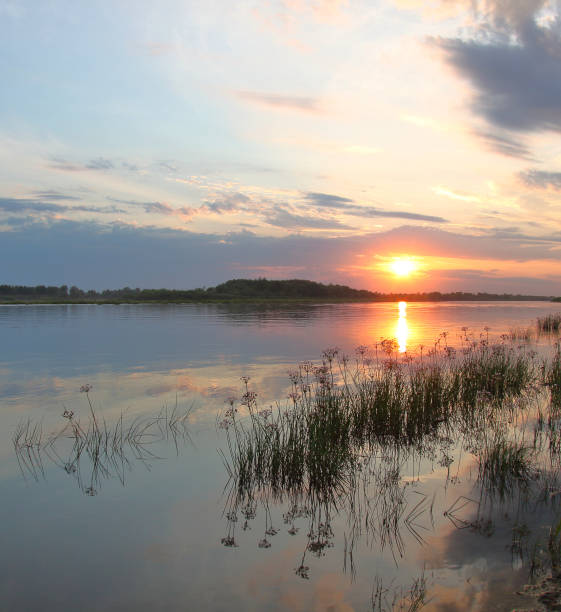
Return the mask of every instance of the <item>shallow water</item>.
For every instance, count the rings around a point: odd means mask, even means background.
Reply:
[[[364,515],[358,527],[344,510],[330,518],[334,535],[320,555],[306,554],[309,580],[295,574],[307,545],[308,518],[297,519],[298,534],[290,535],[282,517],[287,507],[260,508],[244,532],[241,515],[234,526],[236,547],[224,547],[221,542],[228,532],[223,492],[228,480],[218,449],[225,445],[224,432],[216,430],[216,418],[228,397],[241,395],[240,376],[248,376],[262,406],[285,400],[290,387],[287,371],[302,360],[317,359],[325,348],[336,346],[351,355],[357,345],[373,345],[383,338],[397,337],[400,351],[428,350],[445,331],[448,345],[460,343],[465,332],[497,338],[511,328],[532,326],[536,317],[559,310],[554,304],[540,302],[494,303],[303,305],[279,306],[216,305],[114,306],[0,306],[0,333],[4,349],[0,356],[0,520],[5,527],[0,534],[0,610],[166,610],[359,610],[370,609],[373,587],[383,582],[387,600],[407,589],[421,574],[426,579],[430,610],[506,610],[528,603],[514,593],[528,577],[524,556],[513,543],[531,536],[512,539],[518,525],[531,522],[535,538],[552,521],[549,509],[524,507],[519,499],[484,515],[494,526],[476,522],[479,509],[470,501],[457,511],[458,524],[444,514],[462,496],[474,498],[473,458],[455,455],[449,468],[440,464],[440,455],[432,460],[411,458],[402,470],[407,516],[422,496],[428,499],[412,530],[404,526],[400,545],[380,541],[379,529],[368,530]],[[90,414],[86,396],[78,391],[86,383],[93,386],[90,396],[98,414],[111,423],[123,412],[128,416],[157,414],[164,405],[190,409],[188,439],[154,441],[149,455],[133,455],[120,472],[100,475],[88,495],[88,474],[80,481],[46,456],[36,475],[20,470],[11,437],[22,418],[40,419],[46,432],[65,423],[60,415],[66,408],[85,420]],[[266,538],[271,521],[279,533]],[[259,549],[258,542],[267,538],[272,547]]]

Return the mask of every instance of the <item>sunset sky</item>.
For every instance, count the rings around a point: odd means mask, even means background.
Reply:
[[[210,286],[235,277],[304,278],[382,291],[481,291],[561,295],[561,3],[536,0],[265,0],[60,1],[0,0],[0,284],[75,284],[83,288]],[[392,261],[410,256],[416,267],[409,276],[392,273]]]

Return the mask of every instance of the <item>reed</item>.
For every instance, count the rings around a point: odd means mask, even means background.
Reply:
[[[80,489],[87,495],[92,496],[98,493],[103,480],[117,477],[124,486],[126,473],[131,470],[134,461],[142,462],[147,467],[158,457],[151,448],[154,443],[172,441],[178,453],[180,441],[189,440],[188,421],[191,408],[180,410],[177,404],[171,409],[165,407],[155,416],[126,418],[123,414],[114,422],[109,424],[96,413],[90,396],[91,386],[87,385],[81,387],[87,398],[89,415],[83,421],[66,408],[62,414],[65,424],[46,434],[41,422],[33,422],[30,418],[20,422],[12,438],[15,452],[23,477],[31,477],[36,480],[45,476],[45,459],[65,472],[74,477]]]
[[[560,329],[561,325],[561,313],[554,314],[550,314],[543,317],[539,317],[537,320],[537,324],[538,332],[545,333],[558,333]]]
[[[449,448],[461,446],[476,457],[478,468],[476,486],[480,492],[476,519],[462,519],[456,507],[446,515],[459,528],[469,528],[488,537],[494,530],[494,522],[483,514],[485,509],[519,495],[521,508],[530,503],[551,503],[556,484],[548,481],[548,467],[544,462],[547,440],[554,441],[555,427],[527,433],[534,419],[532,409],[547,379],[551,386],[561,372],[561,357],[539,364],[534,352],[505,341],[491,345],[486,337],[477,342],[467,338],[462,350],[435,347],[414,357],[400,357],[390,343],[381,343],[371,351],[360,346],[354,359],[328,348],[318,363],[305,362],[289,373],[291,387],[286,404],[261,410],[256,395],[245,376],[241,401],[232,400],[217,422],[226,434],[227,452],[222,456],[230,476],[225,511],[229,526],[223,545],[235,545],[236,522],[229,520],[245,508],[252,508],[252,519],[261,504],[267,518],[271,504],[286,502],[308,520],[308,540],[295,573],[305,579],[309,577],[308,554],[325,554],[332,540],[316,535],[329,527],[331,515],[345,513],[350,528],[345,537],[345,567],[355,572],[352,550],[361,536],[390,551],[396,562],[405,555],[406,534],[422,545],[424,532],[433,521],[433,501],[406,485],[400,474],[404,465],[424,458],[448,468],[453,461]],[[552,403],[543,406],[542,422],[552,423]],[[289,534],[296,534],[295,512],[289,512]],[[264,535],[263,546],[272,546],[271,536]]]
[[[551,406],[555,412],[555,416],[561,416],[559,413],[561,409],[561,346],[558,342],[555,346],[554,356],[549,362],[544,364],[543,369],[543,383],[549,388],[551,400]]]
[[[502,430],[493,432],[486,444],[479,458],[479,479],[483,489],[490,493],[497,493],[502,499],[516,487],[525,487],[538,476],[535,464],[535,454],[532,448],[525,445],[524,440],[508,440]]]
[[[427,598],[427,581],[424,570],[413,582],[409,588],[403,587],[396,587],[392,585],[384,586],[383,580],[378,576],[375,577],[371,596],[371,607],[373,612],[416,612],[426,606],[431,600]]]
[[[20,469],[23,475],[28,475],[37,481],[44,473],[41,451],[43,444],[43,431],[42,422],[34,422],[28,418],[18,424],[12,438],[13,445]]]
[[[461,355],[451,359],[448,352],[413,362],[399,361],[396,356],[366,362],[358,360],[353,364],[346,358],[330,351],[318,366],[303,365],[291,375],[292,382],[291,403],[287,407],[258,411],[255,392],[246,389],[239,408],[246,407],[246,418],[234,417],[239,410],[232,404],[220,425],[226,430],[230,455],[227,462],[241,492],[269,488],[275,495],[305,489],[335,495],[346,485],[361,456],[379,446],[399,448],[417,448],[459,422],[473,426],[476,418],[490,419],[494,407],[509,398],[523,395],[536,383],[538,372],[534,356],[503,344],[492,345],[483,342],[471,346]]]
[[[534,340],[536,333],[534,328],[528,327],[515,327],[509,329],[509,331],[505,334],[504,339],[513,342],[524,342],[528,343]]]

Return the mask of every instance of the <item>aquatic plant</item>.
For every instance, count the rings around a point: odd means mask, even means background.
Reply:
[[[535,329],[528,327],[514,327],[510,328],[506,334],[504,334],[503,339],[513,342],[530,342],[534,339],[535,335]]]
[[[413,582],[409,588],[401,586],[397,587],[392,585],[384,586],[383,580],[378,576],[375,577],[371,596],[371,607],[373,612],[416,612],[426,606],[431,600],[427,598],[427,581],[424,570]]]
[[[496,492],[501,498],[512,491],[514,487],[523,487],[536,477],[536,470],[534,465],[535,455],[534,450],[525,444],[523,440],[508,440],[503,431],[493,431],[479,458],[479,478],[483,488],[488,492],[492,493]]]
[[[539,317],[537,320],[537,327],[539,332],[548,333],[555,333],[559,332],[561,325],[561,313],[554,314],[550,314],[543,317]]]
[[[451,483],[450,465],[455,461],[450,449],[457,444],[475,455],[479,466],[477,483],[480,499],[474,501],[475,518],[459,517],[464,501],[446,515],[457,526],[488,537],[494,532],[494,521],[483,512],[497,501],[502,503],[517,493],[522,509],[531,498],[537,503],[548,503],[547,466],[537,463],[545,443],[534,430],[522,433],[533,418],[529,406],[539,396],[544,379],[553,366],[539,366],[534,352],[504,341],[491,344],[485,334],[475,342],[466,331],[463,347],[456,351],[444,342],[416,356],[399,356],[393,343],[381,341],[371,349],[359,346],[353,359],[332,348],[324,352],[319,363],[304,362],[289,373],[291,387],[286,403],[259,410],[257,393],[251,389],[246,378],[241,402],[232,401],[217,422],[225,432],[228,450],[222,456],[230,477],[226,500],[226,516],[250,504],[254,515],[260,504],[269,517],[271,503],[289,503],[291,507],[303,509],[299,516],[308,521],[308,541],[294,573],[305,579],[311,574],[307,554],[325,554],[332,540],[318,537],[322,525],[330,525],[333,514],[346,514],[349,530],[345,535],[344,566],[354,573],[353,547],[361,536],[376,542],[380,550],[389,549],[396,562],[405,554],[405,533],[422,545],[425,531],[433,522],[433,499],[410,487],[401,477],[402,467],[412,460],[424,458],[447,469]],[[295,514],[288,513],[289,535],[297,534]],[[228,520],[228,534],[236,525]]]
[[[544,384],[549,388],[552,408],[555,410],[556,416],[559,416],[559,410],[561,410],[561,345],[556,343],[553,357],[549,362],[544,364],[543,369],[543,374]]]
[[[96,413],[90,395],[91,385],[83,385],[80,391],[86,395],[89,411],[88,420],[82,421],[73,411],[65,409],[61,416],[67,422],[49,433],[44,432],[42,423],[27,419],[20,422],[12,438],[15,452],[23,477],[30,476],[36,480],[45,476],[44,458],[75,478],[80,489],[89,497],[97,494],[104,479],[117,478],[124,484],[126,474],[132,467],[133,461],[138,461],[149,467],[151,462],[159,457],[150,448],[155,442],[172,441],[178,453],[179,443],[189,439],[188,420],[191,408],[180,410],[177,403],[171,408],[165,407],[155,416],[137,416],[129,419],[123,414],[114,422],[109,424]]]
[[[44,475],[44,471],[41,453],[43,442],[43,433],[42,422],[33,422],[29,417],[18,424],[12,438],[13,445],[20,469],[23,475],[28,474],[35,480]]]
[[[226,460],[230,474],[235,475],[239,493],[268,488],[274,495],[305,490],[336,496],[347,484],[361,457],[380,444],[397,448],[418,447],[460,419],[472,426],[479,412],[486,410],[484,417],[489,417],[488,407],[528,391],[536,381],[537,369],[532,355],[502,344],[492,345],[482,342],[472,346],[459,358],[449,359],[449,353],[434,354],[423,361],[398,361],[391,348],[379,360],[358,359],[354,365],[334,350],[324,354],[322,364],[311,367],[306,363],[291,376],[292,388],[289,406],[264,412],[257,409],[257,395],[246,386],[241,403],[248,418],[236,417],[237,409],[232,404],[220,422],[226,430],[230,455]]]

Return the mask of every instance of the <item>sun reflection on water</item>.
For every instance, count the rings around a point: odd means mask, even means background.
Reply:
[[[398,303],[399,312],[399,316],[396,329],[396,337],[398,342],[399,348],[399,352],[402,353],[406,352],[407,348],[407,342],[409,331],[407,320],[407,302],[402,301]]]

